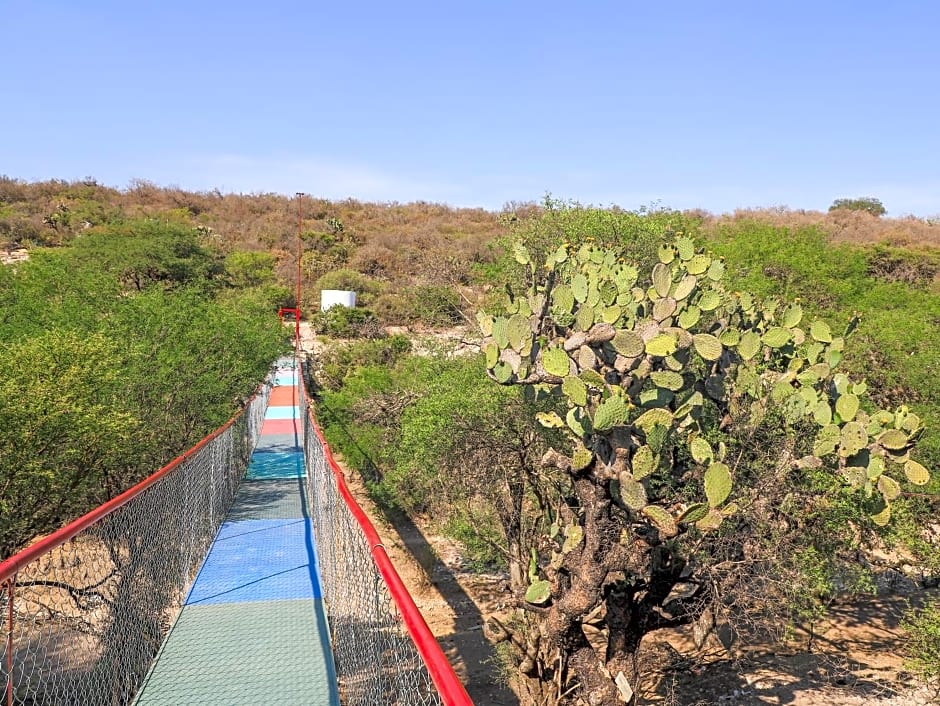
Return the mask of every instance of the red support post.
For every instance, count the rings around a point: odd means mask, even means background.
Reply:
[[[297,263],[296,286],[296,315],[295,330],[296,340],[299,347],[300,337],[301,294],[301,284],[302,270],[301,266],[302,252],[302,204],[303,192],[297,192],[298,202],[298,224],[297,247]]]

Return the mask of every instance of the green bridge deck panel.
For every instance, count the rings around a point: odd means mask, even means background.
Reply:
[[[339,702],[326,621],[320,596],[315,553],[307,508],[300,441],[303,428],[298,413],[278,410],[268,432],[263,430],[249,471],[186,600],[134,702],[135,706],[219,706],[276,704],[280,706],[338,706]],[[282,365],[274,389],[292,384],[293,372]],[[289,437],[281,427],[286,424],[294,425]],[[291,462],[290,454],[296,454],[300,465]],[[289,399],[291,395],[277,394],[276,399]]]
[[[318,637],[327,633],[318,601],[292,600],[204,605],[188,605],[184,608],[137,699],[138,706],[180,706],[186,704],[216,706],[277,704],[281,706],[303,706],[338,704],[332,677],[327,668],[328,649]]]

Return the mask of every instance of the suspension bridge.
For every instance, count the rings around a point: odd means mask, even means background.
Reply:
[[[395,571],[375,531],[349,491],[311,412],[299,356],[280,360],[240,414],[181,456],[121,495],[0,563],[0,605],[3,625],[0,666],[2,706],[158,706],[260,704],[331,706],[362,704],[470,706],[471,701]]]

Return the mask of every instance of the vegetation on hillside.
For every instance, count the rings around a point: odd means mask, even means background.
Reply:
[[[5,553],[139,479],[229,416],[286,341],[274,315],[279,305],[293,306],[298,234],[301,241],[302,307],[319,332],[335,339],[318,361],[322,417],[329,437],[387,506],[431,518],[467,548],[471,564],[507,572],[520,610],[487,630],[536,698],[552,694],[551,675],[611,696],[620,670],[633,689],[641,669],[627,660],[645,631],[670,622],[739,640],[815,617],[840,592],[870,589],[875,566],[865,548],[905,547],[905,560],[938,575],[940,555],[926,527],[937,518],[937,473],[922,488],[908,485],[902,464],[879,469],[877,457],[904,457],[869,436],[867,464],[856,453],[834,454],[814,453],[815,413],[828,398],[832,427],[865,418],[917,439],[917,464],[939,469],[940,225],[932,219],[890,218],[850,204],[822,213],[773,209],[722,215],[652,208],[634,212],[559,202],[509,204],[499,213],[429,204],[373,204],[260,194],[192,193],[139,181],[120,191],[93,181],[27,183],[0,177],[0,248],[28,247],[31,260],[0,270],[0,470],[15,469],[0,485],[0,552]],[[618,252],[636,267],[638,294],[629,289],[644,318],[690,273],[676,240],[690,236],[717,256],[668,319],[697,306],[700,319],[680,324],[693,338],[682,370],[667,370],[674,353],[643,352],[650,364],[636,390],[612,379],[637,372],[603,364],[612,341],[586,341],[605,382],[581,380],[590,358],[572,357],[584,389],[566,376],[501,387],[486,377],[519,383],[525,333],[517,318],[537,317],[529,354],[536,375],[553,338],[569,340],[614,315],[594,307],[590,326],[570,263]],[[565,607],[577,593],[572,576],[618,558],[616,551],[587,556],[593,506],[612,530],[596,547],[613,548],[622,532],[633,538],[630,570],[589,592],[600,602],[573,621]],[[512,332],[488,329],[497,350],[470,354],[384,331],[388,325],[434,330],[473,321],[479,309],[497,314],[508,303]],[[926,674],[936,674],[936,605],[910,615],[912,664]],[[787,382],[807,389],[802,403],[775,384],[763,415],[741,401],[794,358],[804,361]],[[740,345],[728,337],[756,326],[761,349],[750,358],[759,382],[740,380]],[[320,288],[357,290],[361,307],[315,315]],[[548,303],[563,284],[575,298],[567,313],[528,304],[531,288]],[[742,317],[742,291],[754,292],[752,322],[732,324],[715,313],[724,307]],[[670,410],[673,426],[638,424],[642,408]],[[680,428],[678,414],[689,391],[702,393],[690,426]],[[588,648],[607,664],[613,682],[583,670]],[[652,273],[666,286],[659,264],[687,269],[662,296]],[[804,382],[807,366],[829,365],[832,385]],[[857,328],[841,351],[833,343],[847,321]],[[774,328],[790,332],[780,347],[762,339]],[[590,431],[602,406],[615,424]],[[735,483],[720,502],[714,486],[725,487],[725,466]],[[700,301],[723,283],[716,308]],[[611,400],[622,395],[627,410],[622,421]],[[573,440],[569,409],[585,433]],[[878,411],[909,407],[891,421]],[[782,464],[781,449],[805,466]],[[583,496],[584,479],[598,492]],[[823,347],[808,364],[813,342]]]
[[[89,229],[66,247],[32,250],[29,261],[0,268],[0,515],[0,556],[6,556],[40,534],[49,532],[142,479],[230,417],[263,377],[274,358],[286,349],[287,339],[275,316],[276,305],[263,285],[238,289],[228,286],[223,258],[187,226],[130,220]],[[274,279],[273,270],[267,274],[268,286]]]

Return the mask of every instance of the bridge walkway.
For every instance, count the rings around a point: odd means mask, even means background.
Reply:
[[[339,706],[338,698],[305,487],[301,409],[293,360],[281,359],[261,432],[244,481],[176,620],[134,702],[138,706],[162,706],[256,704],[278,704],[282,706]]]

